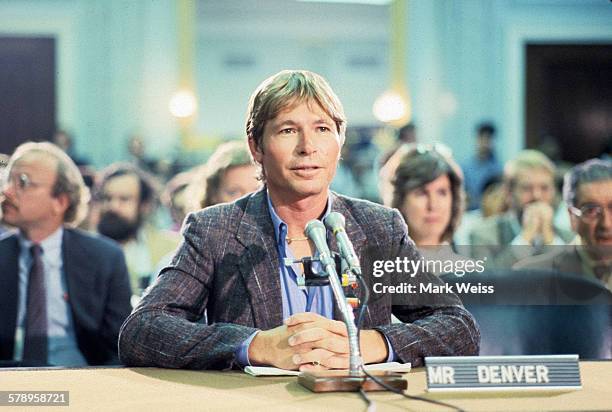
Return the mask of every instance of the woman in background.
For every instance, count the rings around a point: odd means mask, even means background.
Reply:
[[[257,190],[261,187],[261,183],[257,178],[258,172],[247,146],[243,141],[233,141],[220,145],[211,156],[205,165],[197,169],[191,183],[187,189],[186,195],[189,200],[188,211],[194,211],[220,203],[231,202],[249,193]]]
[[[231,202],[251,192],[258,190],[261,184],[257,177],[258,170],[252,161],[250,153],[244,141],[231,141],[220,145],[204,165],[198,166],[189,171],[177,176],[177,181],[167,189],[168,193],[167,203],[174,206],[173,217],[175,221],[182,222],[187,214],[194,212],[206,207],[225,202]],[[174,251],[164,257],[160,262],[155,273],[159,273],[172,259]]]
[[[393,189],[391,206],[400,210],[407,224],[410,235],[426,259],[449,260],[455,261],[468,259],[456,254],[452,246],[453,235],[459,224],[465,208],[465,193],[463,185],[463,174],[446,146],[437,144],[433,146],[409,145],[403,147],[389,160],[394,170],[391,182]],[[447,272],[443,269],[435,272]]]
[[[462,172],[445,147],[438,145],[430,147],[419,145],[410,147],[398,154],[400,158],[392,180],[393,190],[392,207],[399,209],[405,219],[409,229],[409,234],[418,246],[433,246],[445,244],[449,244],[459,223],[465,207],[465,197]]]

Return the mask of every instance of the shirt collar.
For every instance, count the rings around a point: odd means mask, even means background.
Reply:
[[[61,247],[63,235],[63,228],[61,225],[58,229],[46,238],[41,242],[39,243],[46,256],[61,254]],[[28,239],[20,232],[19,235],[19,242],[22,250],[28,250],[35,243]]]
[[[277,244],[284,240],[286,236],[286,232],[287,224],[278,216],[272,203],[269,191],[266,191],[267,195],[267,200],[270,216],[272,220],[274,229],[275,237]],[[331,212],[332,208],[332,197],[328,192],[326,209],[323,215],[323,219]]]

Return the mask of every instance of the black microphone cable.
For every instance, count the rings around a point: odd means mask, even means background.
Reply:
[[[400,390],[394,388],[388,385],[375,376],[370,374],[363,367],[361,368],[365,375],[371,379],[379,385],[392,392],[401,395],[407,399],[421,401],[430,403],[435,404],[441,406],[450,408],[458,412],[465,412],[465,410],[458,407],[449,403],[444,402],[419,396],[409,395]],[[364,391],[361,388],[360,391]]]
[[[449,403],[407,394],[402,391],[392,387],[375,376],[368,373],[362,364],[361,369],[364,374],[379,385],[388,390],[404,397],[408,399],[431,403],[441,406],[450,408],[458,412],[465,412],[465,410]],[[356,275],[357,278],[363,291],[363,302],[361,303],[356,325],[357,326],[358,342],[360,337],[359,331],[360,331],[362,322],[368,303],[370,296],[369,290],[365,281],[361,275]],[[363,382],[362,387],[358,390],[361,396],[367,404],[367,411],[374,411],[376,408],[374,401],[367,395],[363,388]],[[363,381],[365,383],[365,377]]]
[[[359,282],[360,286],[363,291],[363,299],[359,309],[358,315],[356,323],[357,331],[358,343],[360,347],[360,331],[364,315],[367,308],[370,293],[364,280],[361,275],[357,275],[356,277]],[[366,412],[375,411],[376,409],[376,405],[374,401],[368,396],[366,392],[363,388],[363,382],[359,389],[359,393],[367,405]],[[362,371],[364,370],[363,365],[361,367]]]

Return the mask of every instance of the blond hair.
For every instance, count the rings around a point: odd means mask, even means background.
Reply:
[[[247,109],[246,130],[247,139],[253,142],[257,149],[261,148],[262,140],[265,126],[268,121],[273,119],[283,110],[297,103],[304,102],[316,102],[322,109],[335,123],[337,131],[343,144],[345,139],[346,127],[346,119],[343,107],[337,96],[323,77],[315,73],[304,70],[284,70],[263,81],[251,95]]]
[[[233,141],[224,143],[218,147],[205,164],[195,170],[190,184],[187,189],[189,203],[188,207],[192,211],[198,210],[218,203],[217,199],[218,193],[221,188],[221,183],[227,171],[236,167],[252,165],[253,163],[248,148],[243,140],[238,141]]]
[[[545,155],[541,152],[536,150],[529,149],[519,152],[517,156],[507,162],[504,168],[504,181],[510,191],[512,191],[516,183],[516,179],[519,173],[526,170],[539,169],[545,170],[547,172],[554,178],[556,168],[552,161]]]

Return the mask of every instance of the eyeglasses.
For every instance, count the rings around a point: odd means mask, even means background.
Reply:
[[[604,212],[604,206],[598,204],[592,203],[587,203],[578,208],[573,206],[569,208],[572,213],[586,222],[592,222],[596,221],[602,217]],[[612,214],[612,202],[606,206],[607,212]]]
[[[32,181],[29,176],[25,173],[21,173],[17,175],[8,175],[2,182],[2,188],[5,189],[11,184],[15,187],[18,192],[22,192],[26,191],[29,187],[36,187],[40,185]]]

